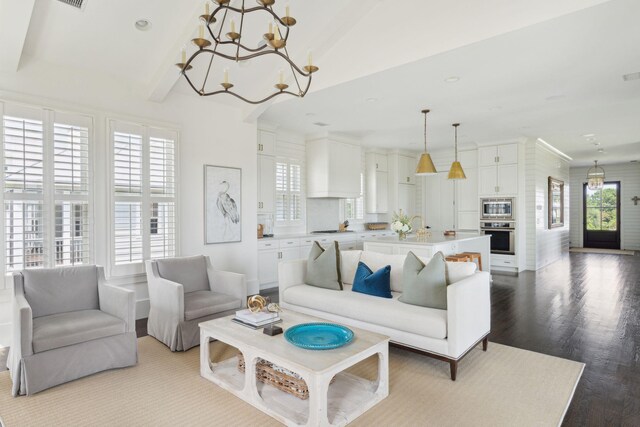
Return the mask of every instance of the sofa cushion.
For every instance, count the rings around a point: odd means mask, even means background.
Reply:
[[[316,240],[313,245],[309,254],[305,279],[305,283],[313,286],[336,290],[343,290],[340,267],[340,255],[338,243],[334,242],[324,250]]]
[[[192,256],[188,257],[160,259],[155,261],[158,268],[158,274],[163,278],[182,285],[185,293],[206,290],[210,290],[209,282],[207,274],[207,266],[205,256]]]
[[[374,272],[364,263],[360,262],[355,275],[352,291],[385,298],[392,298],[390,287],[390,275],[391,267],[388,265]]]
[[[283,301],[290,304],[337,315],[422,336],[440,339],[447,338],[447,311],[406,304],[398,301],[399,293],[392,292],[392,299],[386,299],[351,291],[351,286],[345,285],[344,292],[336,292],[303,284],[289,287],[283,292]]]
[[[98,310],[81,310],[38,317],[33,319],[33,351],[38,353],[53,349],[125,333],[126,326],[123,320]]]
[[[87,266],[67,267],[48,269],[29,269],[22,272],[24,280],[24,288],[25,296],[32,309],[33,318],[55,314],[83,310],[94,310],[99,308],[98,285],[98,268],[92,264]]]
[[[349,250],[345,251],[340,251],[341,265],[341,273],[343,284],[347,284],[352,285],[355,277],[355,274],[359,264],[362,251],[360,250]]]
[[[392,292],[402,292],[403,288],[402,279],[402,273],[404,262],[406,255],[393,255],[385,254],[369,251],[363,251],[359,261],[366,263],[374,272],[388,265],[391,267],[390,284]]]
[[[211,291],[196,291],[184,294],[184,310],[185,320],[190,320],[239,308],[243,305],[241,300],[228,295]]]
[[[403,272],[404,288],[400,301],[409,304],[445,310],[447,309],[447,296],[446,265],[444,257],[441,252],[436,253],[429,263],[425,265],[420,259],[411,252],[406,255]]]

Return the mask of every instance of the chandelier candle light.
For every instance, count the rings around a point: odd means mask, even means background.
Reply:
[[[282,94],[304,97],[309,90],[313,74],[320,69],[312,63],[312,54],[308,53],[308,63],[300,69],[290,58],[286,46],[288,42],[290,30],[297,22],[290,14],[290,6],[285,7],[285,16],[281,18],[273,10],[274,0],[257,0],[258,6],[245,8],[245,0],[241,1],[240,7],[233,7],[230,0],[215,0],[217,7],[210,13],[209,1],[205,5],[205,13],[199,17],[201,21],[198,31],[198,37],[191,40],[197,49],[188,59],[186,49],[181,51],[181,62],[175,64],[194,91],[201,96],[208,96],[222,94],[230,94],[250,104],[259,104]],[[231,90],[234,86],[229,80],[228,68],[224,68],[224,80],[220,84],[221,88],[210,88],[214,59],[239,62],[267,56],[278,57],[285,61],[291,71],[296,87],[295,91],[287,90],[290,86],[284,82],[284,72],[280,70],[274,92],[259,99],[250,99]],[[263,41],[254,48],[248,46],[243,40],[243,30],[251,30],[246,27],[246,19],[251,14],[257,15],[261,13],[267,15],[269,19],[267,33],[263,34]],[[190,73],[187,72],[194,68],[193,62],[201,55],[206,59],[202,70],[194,70]],[[256,75],[254,80],[260,80],[263,74]],[[236,20],[240,21],[236,28]],[[226,27],[228,32],[222,32]]]
[[[436,175],[437,171],[434,165],[430,155],[427,150],[426,126],[427,122],[427,114],[430,110],[426,109],[421,111],[424,115],[424,140],[425,152],[421,156],[418,163],[416,170],[416,176],[423,176]]]
[[[456,123],[451,125],[455,128],[455,159],[450,168],[448,175],[448,180],[462,179],[466,179],[466,176],[462,167],[458,159],[457,133],[457,129],[460,124]]]

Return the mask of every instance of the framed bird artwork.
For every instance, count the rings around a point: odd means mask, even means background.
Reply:
[[[235,242],[240,242],[242,238],[241,194],[242,174],[240,168],[209,165],[204,165],[205,213],[205,244],[213,244]]]

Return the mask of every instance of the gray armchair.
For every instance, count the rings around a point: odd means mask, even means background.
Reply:
[[[146,261],[146,268],[150,305],[148,321],[148,334],[162,342],[173,351],[185,351],[199,344],[199,323],[207,320],[232,314],[237,310],[246,306],[247,288],[244,274],[214,270],[208,256],[194,256],[190,257],[161,259]]]
[[[13,329],[13,338],[8,357],[7,364],[13,383],[12,395],[30,395],[54,386],[105,370],[135,365],[137,361],[137,345],[135,327],[135,307],[134,292],[105,284],[103,267],[90,265],[85,266],[27,270],[14,274]]]

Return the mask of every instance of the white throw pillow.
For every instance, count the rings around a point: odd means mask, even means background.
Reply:
[[[347,284],[352,285],[358,265],[360,261],[362,250],[350,250],[348,251],[341,251],[341,267],[342,279],[343,283]]]

